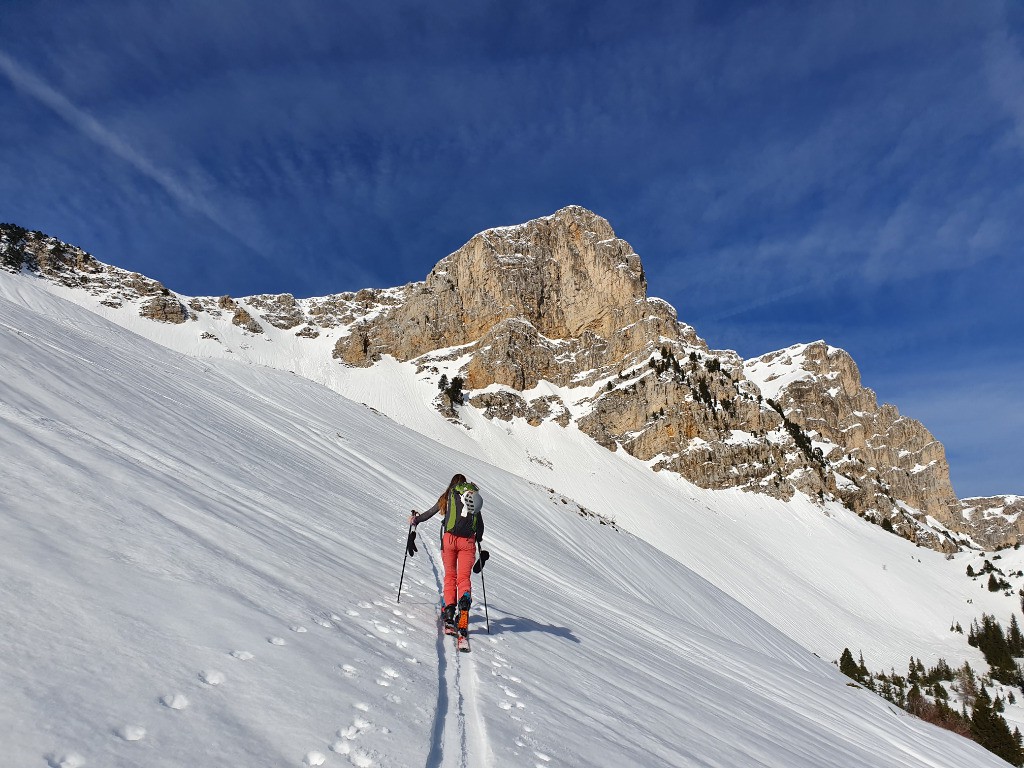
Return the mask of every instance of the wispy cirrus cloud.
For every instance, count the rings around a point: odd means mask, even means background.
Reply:
[[[1003,3],[1001,24],[987,38],[985,49],[986,68],[989,89],[994,99],[1005,111],[1011,120],[1015,137],[1020,149],[1024,150],[1024,58],[1017,46],[1006,19],[1007,7]]]
[[[68,97],[30,71],[21,66],[4,52],[0,51],[0,71],[15,88],[47,107],[80,134],[125,162],[139,174],[155,184],[171,199],[184,209],[199,215],[250,250],[267,259],[260,246],[251,240],[247,233],[235,226],[217,207],[174,174],[160,167],[139,151],[129,142],[72,102]]]

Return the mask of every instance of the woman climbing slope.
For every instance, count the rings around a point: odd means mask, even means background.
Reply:
[[[443,600],[444,604],[443,613],[446,633],[453,634],[457,631],[464,636],[468,627],[468,614],[471,603],[471,575],[476,553],[476,544],[482,540],[484,529],[482,514],[483,499],[477,486],[468,481],[462,473],[453,476],[447,488],[431,508],[417,515],[414,510],[408,522],[414,526],[431,518],[439,512],[444,512],[441,533],[442,558],[444,569]]]

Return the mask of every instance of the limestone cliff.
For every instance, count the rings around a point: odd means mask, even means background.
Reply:
[[[352,365],[370,365],[385,353],[405,362],[442,348],[471,346],[462,353],[473,356],[466,369],[466,385],[474,390],[496,382],[520,391],[532,388],[542,379],[563,385],[586,385],[600,377],[599,371],[634,357],[661,338],[678,339],[681,334],[674,310],[667,303],[646,297],[646,281],[639,258],[625,241],[618,239],[606,221],[581,207],[569,207],[552,216],[520,226],[489,230],[472,238],[464,247],[440,261],[423,282],[407,287],[403,301],[355,325],[351,335],[338,341],[334,356]]]

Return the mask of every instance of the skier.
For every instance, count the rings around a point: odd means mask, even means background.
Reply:
[[[441,534],[441,543],[444,574],[443,599],[444,603],[443,614],[446,632],[464,637],[468,630],[468,614],[471,603],[471,574],[476,554],[476,544],[482,541],[484,526],[482,515],[483,500],[478,488],[461,473],[453,476],[445,491],[431,508],[417,515],[414,510],[408,521],[414,526],[431,518],[439,512],[444,512]]]

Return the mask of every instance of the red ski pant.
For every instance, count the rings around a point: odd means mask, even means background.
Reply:
[[[475,538],[458,536],[445,532],[442,538],[442,557],[444,568],[444,578],[443,595],[445,606],[456,602],[465,593],[471,593],[471,575],[475,557]]]

